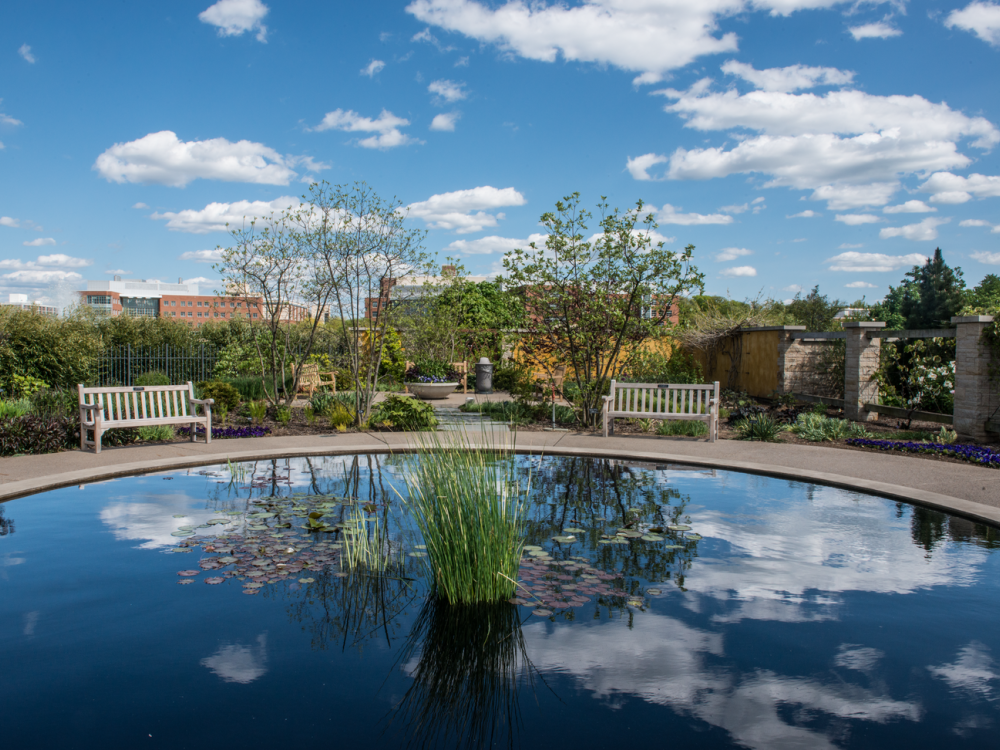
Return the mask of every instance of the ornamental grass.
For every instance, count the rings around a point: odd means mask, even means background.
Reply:
[[[514,595],[523,544],[530,476],[520,483],[514,451],[502,443],[502,438],[486,440],[484,445],[472,445],[467,436],[458,437],[458,442],[443,443],[439,434],[419,437],[415,463],[406,480],[410,496],[404,501],[413,513],[426,547],[428,576],[435,594],[451,604],[476,604],[507,599]]]

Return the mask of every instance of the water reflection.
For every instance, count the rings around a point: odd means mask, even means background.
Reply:
[[[413,679],[412,685],[387,719],[385,733],[416,747],[463,746],[473,748],[515,745],[522,722],[520,711],[520,693],[526,687],[533,689],[533,668],[527,656],[517,607],[504,603],[474,606],[450,605],[432,596],[424,604],[412,628],[400,658],[403,668]]]
[[[945,682],[954,692],[961,693],[967,698],[974,698],[992,701],[996,700],[995,687],[1000,685],[1000,673],[997,669],[988,647],[977,641],[972,641],[960,649],[954,662],[928,668],[931,674]]]
[[[6,508],[2,505],[0,505],[0,537],[15,533],[15,527],[13,519],[5,517],[5,512]]]
[[[201,660],[202,665],[210,670],[224,681],[241,684],[248,684],[262,677],[267,671],[267,636],[266,631],[257,637],[255,645],[247,645],[233,644],[222,645],[214,654]]]

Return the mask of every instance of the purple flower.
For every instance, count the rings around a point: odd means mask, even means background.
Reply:
[[[852,438],[845,441],[851,445],[870,448],[885,451],[892,451],[937,454],[950,456],[974,463],[994,468],[1000,468],[1000,451],[984,446],[969,444],[945,444]]]
[[[241,427],[229,427],[213,428],[212,434],[213,438],[223,439],[232,438],[240,438],[263,437],[270,433],[271,429],[268,427],[256,425]],[[190,428],[186,427],[182,427],[177,430],[177,434],[190,435]],[[204,427],[199,425],[197,428],[197,436],[205,436],[205,431]]]

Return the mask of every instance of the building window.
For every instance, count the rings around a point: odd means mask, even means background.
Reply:
[[[112,297],[108,295],[87,295],[86,299],[88,305],[112,305]]]
[[[123,297],[121,297],[122,313],[127,316],[138,317],[157,317],[160,311],[159,298]]]

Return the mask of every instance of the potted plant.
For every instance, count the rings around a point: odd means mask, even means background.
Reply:
[[[446,363],[434,360],[426,360],[412,365],[405,370],[404,381],[408,390],[419,398],[427,400],[438,399],[443,399],[455,391],[460,384],[459,375]]]

